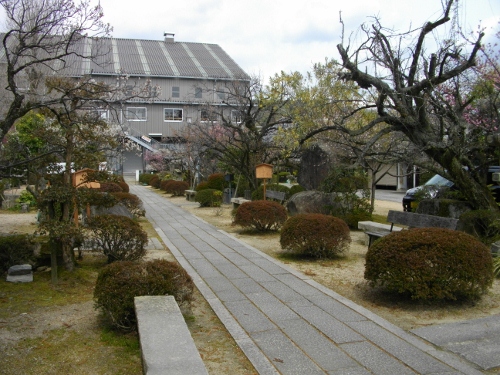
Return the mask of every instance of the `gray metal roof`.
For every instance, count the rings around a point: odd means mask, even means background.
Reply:
[[[146,76],[179,77],[217,79],[249,79],[249,77],[238,65],[219,45],[203,43],[179,42],[172,42],[160,40],[123,39],[115,38],[106,38],[94,39],[86,38],[75,48],[80,52],[91,51],[96,57],[93,61],[72,57],[77,61],[68,62],[66,74],[79,76],[86,74],[106,75],[122,72],[131,76]]]

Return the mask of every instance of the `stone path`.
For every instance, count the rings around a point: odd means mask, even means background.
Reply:
[[[260,374],[322,374],[341,375],[381,374],[385,375],[422,374],[483,374],[479,370],[452,353],[438,349],[413,335],[404,331],[360,306],[315,282],[303,274],[292,269],[209,224],[171,203],[147,187],[131,185],[131,192],[139,196],[144,203],[146,215],[174,256],[192,277],[199,289],[235,340]]]

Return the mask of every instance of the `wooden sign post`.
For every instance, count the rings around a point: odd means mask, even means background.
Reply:
[[[263,200],[266,200],[266,180],[272,178],[273,167],[272,165],[263,163],[256,166],[256,178],[259,179],[264,179],[263,184]]]

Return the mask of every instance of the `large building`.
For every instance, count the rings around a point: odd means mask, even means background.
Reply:
[[[51,66],[62,75],[77,78],[89,75],[97,81],[102,81],[111,85],[123,84],[128,98],[122,101],[114,101],[113,107],[98,109],[101,117],[121,124],[128,138],[139,144],[142,150],[155,150],[175,141],[180,135],[181,131],[194,122],[212,120],[206,105],[224,106],[225,96],[228,88],[236,82],[249,82],[250,78],[232,58],[217,44],[180,42],[174,41],[174,35],[165,33],[163,40],[150,40],[107,38],[82,38],[74,47],[78,54],[66,56],[65,62],[51,62],[61,67]],[[136,152],[130,152],[125,155],[122,172],[126,173],[144,169],[144,157]],[[145,86],[149,92],[134,96],[134,90],[144,90]],[[93,59],[81,57],[94,55]]]

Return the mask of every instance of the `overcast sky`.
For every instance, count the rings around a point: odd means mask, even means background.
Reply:
[[[442,13],[441,0],[252,0],[248,1],[236,0],[141,0],[100,0],[104,13],[104,19],[114,27],[112,37],[162,40],[164,32],[175,33],[175,41],[212,43],[221,46],[249,75],[259,75],[265,79],[283,70],[288,73],[292,71],[310,72],[314,63],[323,61],[327,58],[338,58],[336,46],[341,40],[341,28],[338,12],[342,12],[346,37],[356,31],[361,23],[369,21],[371,16],[379,16],[384,26],[404,31],[411,25],[416,27],[427,21],[435,21]],[[500,17],[500,0],[459,0],[462,4],[458,12],[460,23],[468,29],[475,30],[480,22],[492,34],[491,27],[497,28]]]

